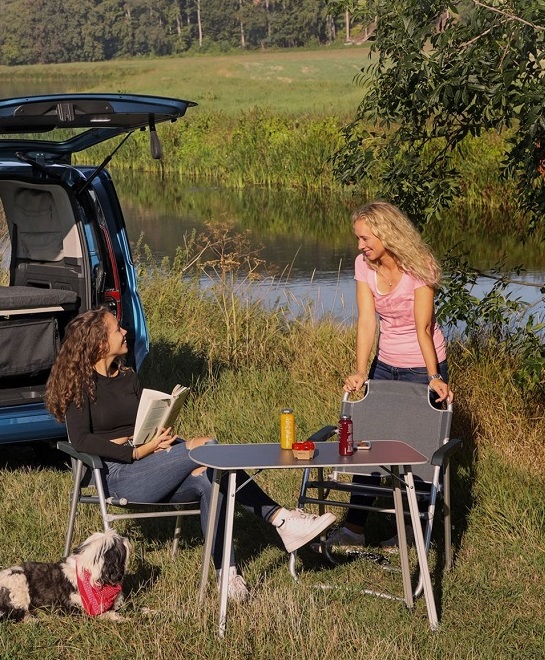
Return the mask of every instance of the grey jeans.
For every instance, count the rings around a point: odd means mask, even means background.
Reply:
[[[106,482],[110,496],[121,497],[134,502],[178,502],[200,501],[200,516],[202,532],[206,531],[209,514],[213,471],[209,469],[198,475],[191,474],[199,466],[191,460],[185,441],[177,441],[172,445],[170,450],[154,453],[139,461],[125,463],[106,461]],[[271,498],[251,479],[237,494],[237,501],[245,508],[267,522],[280,506]],[[223,546],[223,533],[225,517],[225,484],[220,485],[220,498],[215,529],[223,530],[221,534],[215,534],[213,546],[213,558],[216,569],[221,566]],[[237,474],[237,487],[250,477],[240,470]],[[235,565],[234,555],[231,556],[231,565]],[[218,442],[212,439],[209,444]]]

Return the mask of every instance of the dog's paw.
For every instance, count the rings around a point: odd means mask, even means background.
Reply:
[[[145,616],[149,616],[150,617],[159,615],[162,613],[161,610],[154,609],[147,607],[143,607],[141,610],[141,614]]]
[[[39,621],[38,617],[33,615],[34,614],[26,613],[21,620],[22,623],[29,624],[37,624]]]
[[[98,618],[105,620],[113,621],[119,623],[127,622],[131,620],[130,619],[121,615],[117,611],[110,610],[101,614],[100,614]]]

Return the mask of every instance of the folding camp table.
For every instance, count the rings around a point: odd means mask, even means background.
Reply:
[[[338,443],[330,442],[317,443],[314,457],[309,460],[295,459],[291,450],[283,450],[278,443],[204,445],[191,450],[190,457],[198,464],[213,468],[213,485],[208,525],[206,536],[200,586],[200,600],[202,601],[208,578],[217,509],[220,480],[224,472],[228,475],[222,568],[220,584],[219,635],[223,637],[226,630],[229,567],[231,554],[237,470],[290,469],[312,467],[316,468],[350,466],[381,467],[391,472],[394,477],[394,501],[403,583],[404,601],[410,609],[413,605],[413,599],[401,488],[406,491],[415,539],[419,568],[423,577],[424,593],[430,626],[434,631],[438,626],[438,620],[420,519],[412,470],[412,466],[428,463],[426,457],[405,443],[389,439],[389,441],[374,441],[370,450],[356,450],[352,456],[339,456]],[[399,467],[403,465],[403,476],[401,479]]]

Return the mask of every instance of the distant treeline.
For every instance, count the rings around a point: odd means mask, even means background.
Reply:
[[[0,0],[0,64],[11,65],[81,61],[98,61],[125,57],[178,55],[187,51],[220,52],[236,48],[298,47],[330,42],[335,38],[335,21],[326,11],[327,0]]]

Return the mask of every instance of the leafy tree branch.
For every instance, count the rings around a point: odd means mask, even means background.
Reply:
[[[500,14],[511,20],[519,21],[524,24],[529,26],[537,30],[545,31],[545,27],[539,26],[534,23],[525,20],[519,16],[517,16],[500,8],[488,5],[478,0],[472,0],[473,3],[478,6]]]
[[[422,225],[458,200],[463,190],[459,164],[463,159],[466,138],[483,136],[487,132],[496,132],[504,138],[504,149],[500,160],[502,176],[517,183],[513,208],[527,217],[527,229],[541,224],[545,209],[545,135],[544,36],[545,4],[542,0],[500,0],[493,6],[477,0],[449,3],[442,0],[400,0],[395,3],[379,0],[355,3],[338,0],[331,4],[331,10],[350,9],[357,20],[376,20],[376,30],[372,53],[375,62],[356,78],[363,90],[363,97],[354,120],[344,131],[344,145],[333,159],[337,174],[344,183],[365,186],[375,194],[393,200]]]

